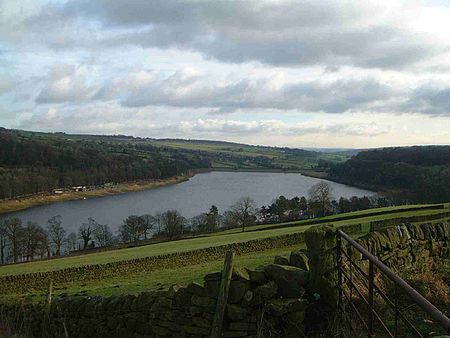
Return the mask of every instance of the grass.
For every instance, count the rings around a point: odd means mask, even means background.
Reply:
[[[313,225],[307,225],[308,221],[284,223],[285,227],[280,227],[281,224],[263,225],[248,227],[246,232],[242,233],[240,229],[233,229],[193,238],[117,250],[112,250],[82,255],[10,265],[0,267],[0,276],[48,271],[93,264],[103,264],[116,261],[127,260],[164,254],[191,250],[245,241],[295,233],[304,231]],[[366,225],[371,221],[393,218],[404,216],[431,214],[443,211],[441,210],[408,211],[402,211],[406,206],[397,207],[381,208],[379,212],[398,209],[398,213],[383,215],[365,217],[363,215],[378,209],[372,209],[351,213],[362,216],[359,218],[333,222],[334,216],[324,217],[323,220],[336,226],[361,223]]]
[[[406,206],[387,207],[383,208],[370,209],[323,217],[314,220],[320,220],[324,223],[329,223],[338,226],[362,223],[367,223],[373,221],[385,220],[399,217],[403,217],[438,214],[449,210],[444,209],[407,211],[407,209],[413,207],[419,207],[424,205],[412,205]],[[304,220],[300,221],[297,221],[274,224],[268,224],[253,226],[248,228],[249,231],[259,231],[276,227],[284,227],[282,228],[290,227],[305,226],[312,221],[310,220]],[[226,233],[235,233],[239,231],[239,229],[233,229],[218,233],[215,235],[220,235]],[[346,216],[361,216],[357,218],[344,220],[336,220],[345,215]],[[375,212],[379,213],[379,215],[364,216]],[[395,213],[385,214],[386,212],[390,212],[394,210],[399,210]],[[445,208],[450,208],[447,204]]]
[[[279,228],[280,224],[264,225],[249,227],[244,234],[238,229],[234,229],[193,238],[138,247],[107,251],[77,256],[12,265],[0,267],[0,276],[54,270],[91,264],[102,264],[110,262],[197,249],[212,246],[217,246],[226,244],[301,232],[315,225],[307,225],[307,221],[286,223],[286,227]],[[75,294],[107,296],[117,294],[141,292],[145,290],[164,289],[173,284],[185,285],[192,281],[202,282],[202,278],[207,273],[220,270],[223,263],[220,259],[200,264],[173,269],[167,269],[114,277],[86,282],[77,282],[54,285],[55,296],[62,294]],[[407,209],[413,206],[401,206],[366,210],[350,213],[361,217],[353,219],[333,222],[336,216],[323,217],[324,222],[339,226],[362,223],[364,231],[368,231],[368,226],[371,221],[407,216],[441,213],[443,209],[411,211]],[[298,246],[278,248],[255,253],[244,254],[235,258],[235,265],[253,268],[271,263],[276,255],[288,255],[292,250],[299,249],[303,245]],[[26,294],[13,294],[3,297],[5,301],[26,298],[33,301],[45,300],[46,289]],[[382,213],[398,209],[398,212],[387,214]],[[364,216],[375,211],[380,215]]]
[[[148,290],[162,289],[166,290],[168,286],[175,284],[186,285],[192,281],[202,283],[204,275],[208,273],[221,270],[223,265],[223,260],[215,260],[207,263],[174,269],[168,269],[142,273],[92,281],[88,283],[79,283],[55,285],[55,296],[62,294],[79,294],[107,296],[126,293],[136,293]],[[255,268],[272,263],[276,255],[289,255],[291,251],[301,249],[302,245],[280,248],[259,252],[256,254],[247,254],[235,257],[234,265],[250,268]],[[46,290],[25,294],[14,294],[3,296],[6,300],[14,300],[20,298],[28,298],[34,301],[44,300],[46,296]]]
[[[207,152],[211,153],[227,155],[235,157],[251,157],[249,158],[264,157],[270,159],[272,164],[280,169],[287,168],[298,170],[313,169],[317,164],[319,159],[335,162],[341,162],[346,160],[350,157],[342,154],[328,153],[311,153],[311,156],[306,156],[302,154],[287,154],[283,148],[260,146],[223,142],[195,141],[187,140],[164,139],[148,141],[153,145],[156,146]],[[237,163],[234,159],[226,160],[214,161],[211,168],[222,169],[231,169],[237,166],[241,169],[261,169],[261,166],[255,163]]]
[[[156,244],[117,250],[113,250],[96,253],[45,260],[26,263],[7,265],[0,268],[0,276],[48,271],[93,264],[103,264],[111,262],[158,255],[163,254],[193,250],[213,246],[218,246],[232,243],[243,242],[254,239],[264,238],[293,233],[306,230],[310,226],[306,226],[301,228],[271,229],[259,232],[231,233],[220,235],[196,237],[196,238],[165,242]]]

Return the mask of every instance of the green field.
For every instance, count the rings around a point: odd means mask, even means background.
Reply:
[[[88,283],[73,283],[54,286],[54,295],[57,296],[61,294],[81,294],[107,296],[126,293],[137,293],[146,290],[165,290],[171,285],[175,284],[186,285],[190,282],[203,282],[203,276],[211,272],[222,270],[223,260],[215,260],[210,262],[174,269],[168,269],[150,272],[143,272],[130,275],[111,278],[95,280]],[[283,255],[288,256],[291,251],[304,247],[304,245],[298,245],[298,246],[279,248],[262,252],[247,254],[240,256],[236,256],[234,262],[235,266],[254,268],[272,263],[276,255]],[[19,294],[1,295],[3,301],[13,301],[19,298],[27,298],[36,301],[45,300],[47,296],[47,289],[25,294]]]
[[[51,271],[93,264],[100,264],[186,251],[227,244],[302,232],[314,225],[308,224],[312,220],[247,227],[245,234],[239,229],[233,229],[202,236],[186,239],[131,248],[112,250],[89,254],[11,265],[0,267],[0,276]],[[209,262],[171,269],[157,270],[149,272],[142,272],[80,282],[75,282],[54,285],[54,295],[67,294],[100,295],[106,296],[116,294],[141,292],[145,290],[164,289],[173,284],[185,285],[192,281],[201,282],[204,275],[211,272],[220,270],[223,263],[221,259],[214,259]],[[355,238],[369,231],[369,222],[394,218],[424,215],[432,215],[450,211],[450,207],[447,203],[443,209],[418,210],[414,211],[408,210],[412,207],[418,207],[422,205],[391,207],[365,210],[345,214],[357,218],[335,221],[344,214],[336,215],[320,218],[326,224],[332,224],[337,227],[354,224],[362,224],[362,233],[354,234]],[[304,243],[295,246],[278,248],[244,254],[236,257],[235,265],[251,268],[255,268],[272,262],[276,255],[283,255],[288,256],[291,251],[304,247]],[[1,301],[14,301],[18,299],[27,299],[33,301],[39,301],[45,299],[47,290],[41,289],[26,293],[3,295]]]
[[[111,262],[153,256],[163,254],[193,250],[213,246],[217,246],[226,244],[295,233],[304,231],[313,225],[308,225],[309,220],[279,224],[261,225],[248,227],[246,232],[242,233],[240,229],[233,229],[210,234],[193,238],[117,250],[112,250],[89,254],[17,264],[0,267],[0,276],[48,271],[93,264],[103,264]],[[418,215],[432,215],[446,211],[449,211],[448,204],[446,209],[439,209],[410,211],[406,209],[416,206],[403,206],[364,210],[346,214],[360,217],[348,220],[332,221],[341,215],[335,215],[322,218],[325,223],[329,223],[339,226],[360,223],[368,227],[369,222],[373,221]],[[369,213],[373,213],[378,211],[380,215],[364,216]],[[394,210],[398,210],[398,212],[386,214],[382,213]]]
[[[212,161],[212,169],[239,169],[256,170],[260,169],[283,170],[287,169],[292,170],[306,170],[315,168],[319,160],[323,160],[333,162],[343,162],[351,157],[346,155],[337,153],[305,152],[301,150],[295,150],[276,147],[260,146],[226,142],[214,141],[186,140],[176,139],[161,139],[148,141],[154,146],[165,147],[195,151],[199,151],[217,155],[223,155],[223,158]],[[270,160],[270,166],[267,167],[260,162],[252,160],[248,160],[248,158],[259,158]],[[244,161],[238,161],[240,157]]]

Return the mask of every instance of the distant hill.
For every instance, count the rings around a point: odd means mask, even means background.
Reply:
[[[450,201],[450,146],[415,146],[411,147],[405,147],[385,148],[362,151],[344,163],[332,165],[329,174],[329,178],[348,184],[362,186],[367,188],[380,189],[408,194],[417,200],[434,202],[443,201]]]
[[[303,149],[318,152],[329,153],[336,154],[340,154],[348,156],[352,156],[356,155],[360,152],[366,150],[366,149],[343,148],[314,148],[308,147]]]
[[[142,138],[123,135],[81,135],[61,133],[48,133],[6,129],[0,128],[0,199],[52,191],[56,188],[64,188],[83,185],[90,186],[112,182],[116,183],[166,178],[186,173],[190,170],[209,168],[233,170],[296,170],[311,169],[348,159],[341,155],[326,154],[298,149],[248,145],[229,142],[217,141]]]

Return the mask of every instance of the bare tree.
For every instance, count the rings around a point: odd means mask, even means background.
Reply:
[[[249,197],[243,197],[236,202],[230,209],[231,214],[238,226],[242,227],[242,232],[244,232],[246,226],[254,224],[256,217],[256,204],[254,200]]]
[[[94,229],[93,232],[94,238],[99,245],[103,247],[112,244],[113,236],[112,232],[107,224],[100,224],[98,223]]]
[[[4,222],[0,222],[0,262],[1,264],[5,264],[6,262],[6,254],[5,249],[6,251],[7,235],[5,225],[5,223]]]
[[[61,254],[61,249],[63,245],[65,239],[66,233],[65,229],[62,226],[62,217],[59,215],[55,215],[57,216],[54,216],[48,220],[48,225],[47,229],[50,242],[54,246],[55,250],[55,255],[60,256]]]
[[[120,230],[120,231],[122,239],[124,242],[134,242],[136,243],[140,239],[144,225],[144,220],[141,216],[132,215],[123,221],[122,227],[121,225]]]
[[[67,237],[66,239],[68,251],[73,251],[78,249],[78,236],[75,232],[71,232]]]
[[[333,189],[327,182],[321,181],[310,188],[308,192],[310,205],[317,208],[320,216],[324,216],[331,207],[331,202],[333,197],[332,194]]]
[[[162,214],[162,223],[164,227],[164,231],[167,236],[171,240],[183,234],[184,228],[186,224],[186,220],[178,211],[174,210],[169,210]]]
[[[98,223],[92,218],[88,218],[88,223],[83,223],[80,227],[78,233],[83,242],[83,249],[87,249],[88,245],[92,238],[92,233],[94,229],[97,225]]]
[[[190,220],[190,224],[192,231],[199,233],[205,232],[206,231],[208,227],[207,222],[207,215],[206,213],[202,213],[198,215],[191,218]]]
[[[147,240],[148,236],[148,235],[157,222],[157,219],[153,216],[149,214],[146,214],[140,217],[143,219],[142,228],[142,232],[144,236],[144,239]]]
[[[18,218],[12,218],[14,219],[9,219],[4,222],[6,236],[8,239],[11,246],[12,254],[13,258],[13,262],[17,262],[19,256],[22,248],[23,236],[23,229],[21,220]]]
[[[35,222],[28,222],[24,230],[25,253],[26,261],[32,260],[37,254],[43,250],[47,243],[47,235],[44,229]]]
[[[157,212],[154,217],[155,218],[156,232],[158,235],[161,234],[163,227],[162,218],[162,214],[161,212]]]

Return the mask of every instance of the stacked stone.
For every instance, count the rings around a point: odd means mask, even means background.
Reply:
[[[440,222],[438,223],[412,224],[402,224],[370,233],[358,239],[357,242],[380,259],[383,263],[394,268],[401,267],[402,269],[410,267],[419,268],[431,262],[436,258],[450,258],[450,222]],[[352,250],[353,257],[357,260],[363,260],[362,256],[357,250]]]
[[[173,285],[166,291],[145,292],[138,295],[129,295],[105,297],[63,296],[55,298],[50,307],[40,304],[31,303],[1,306],[1,312],[9,315],[9,319],[19,327],[27,328],[29,336],[41,336],[46,333],[64,336],[66,330],[70,336],[82,337],[103,336],[121,337],[206,337],[210,335],[220,283],[221,271],[205,275],[203,284],[191,283],[184,287]],[[304,319],[308,304],[306,296],[309,279],[308,259],[304,251],[291,253],[289,258],[276,257],[275,262],[280,264],[271,264],[256,270],[237,268],[233,269],[222,332],[224,337],[255,337],[266,332],[285,337],[297,337],[303,333]]]
[[[258,239],[242,242],[175,253],[166,254],[136,259],[114,262],[98,265],[89,265],[52,271],[0,277],[0,294],[5,294],[27,292],[46,289],[51,279],[54,284],[62,284],[107,278],[141,272],[149,272],[157,270],[172,268],[176,268],[203,263],[222,258],[227,249],[234,251],[236,255],[267,250],[275,248],[291,246],[304,242],[304,233],[295,233],[291,234],[267,238]]]
[[[338,296],[336,286],[336,282],[337,278],[336,273],[336,231],[331,225],[323,225],[308,229],[305,233],[305,238],[308,251],[309,263],[311,270],[310,291],[326,301],[326,303],[333,306],[337,305]]]

